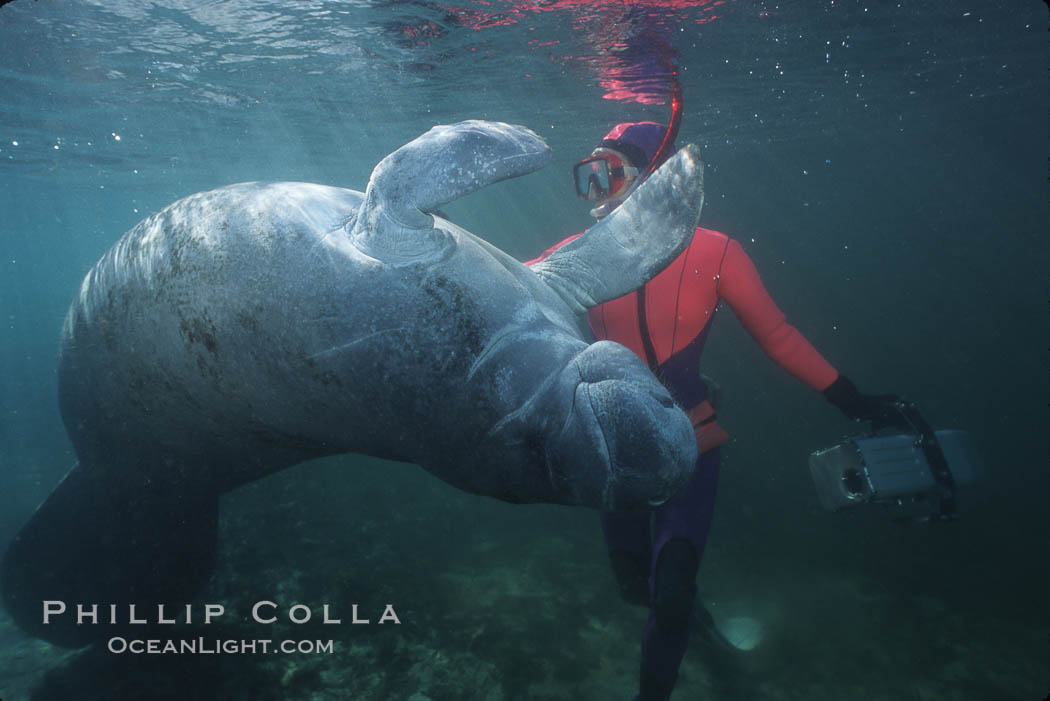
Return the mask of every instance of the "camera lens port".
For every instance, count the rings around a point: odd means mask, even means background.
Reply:
[[[847,497],[852,500],[857,500],[867,496],[867,486],[865,478],[861,471],[855,468],[851,468],[843,471],[842,476],[842,483]]]

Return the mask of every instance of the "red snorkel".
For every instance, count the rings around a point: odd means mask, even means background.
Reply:
[[[590,214],[599,219],[607,215],[627,198],[632,191],[670,157],[682,118],[683,106],[682,90],[678,81],[676,70],[670,69],[670,79],[671,117],[658,147],[645,168],[638,173],[631,185],[614,199],[606,199],[590,210]],[[581,167],[594,160],[599,160],[596,157],[579,162],[573,169],[574,183],[577,195],[584,199],[599,199],[591,196],[591,174],[585,171],[581,173]],[[603,141],[603,146],[610,143],[609,148],[618,148],[623,149],[631,144],[618,145],[617,138],[611,131]],[[605,185],[598,178],[594,184]],[[615,128],[631,126],[626,123]],[[655,127],[659,125],[649,122],[650,126]],[[607,176],[611,186],[612,178]],[[641,161],[640,157],[634,163]]]
[[[659,147],[647,166],[639,180],[643,180],[658,168],[671,154],[670,152],[678,133],[683,109],[683,97],[676,70],[671,71],[671,115],[667,130]]]

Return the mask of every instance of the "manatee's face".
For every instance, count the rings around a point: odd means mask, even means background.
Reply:
[[[589,346],[566,366],[551,390],[552,410],[560,422],[560,427],[553,422],[545,439],[544,450],[554,488],[567,503],[577,503],[605,510],[628,510],[649,508],[661,504],[682,488],[691,475],[696,461],[695,435],[689,420],[638,357],[619,344],[603,341]]]

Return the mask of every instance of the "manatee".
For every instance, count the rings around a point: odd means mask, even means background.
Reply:
[[[215,561],[220,494],[310,458],[353,452],[415,464],[459,489],[512,502],[542,502],[610,509],[647,509],[671,497],[691,475],[697,451],[692,425],[642,361],[614,342],[587,343],[580,311],[639,287],[683,251],[697,223],[703,198],[702,163],[691,145],[674,156],[611,215],[531,269],[432,211],[486,185],[537,170],[549,160],[549,147],[524,126],[470,121],[438,126],[389,155],[374,168],[365,192],[300,182],[243,183],[191,195],[146,218],[118,240],[87,275],[64,323],[58,372],[61,413],[78,461],[10,544],[0,570],[4,604],[24,631],[57,644],[76,647],[115,634],[112,625],[72,625],[73,616],[42,623],[42,601],[75,603],[183,607],[207,582]]]

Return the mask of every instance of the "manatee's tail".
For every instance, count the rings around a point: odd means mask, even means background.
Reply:
[[[0,565],[0,584],[4,606],[26,633],[64,647],[79,647],[128,631],[129,605],[136,604],[136,617],[156,620],[158,604],[165,604],[165,617],[172,617],[185,607],[208,580],[215,563],[217,540],[218,493],[186,495],[168,485],[144,484],[132,489],[115,486],[105,470],[76,464],[12,541]],[[97,604],[97,623],[77,623],[77,604],[88,610]],[[44,622],[44,602],[63,602],[66,611]],[[118,625],[110,624],[110,605],[116,605]],[[51,611],[60,608],[58,603],[51,603]]]

